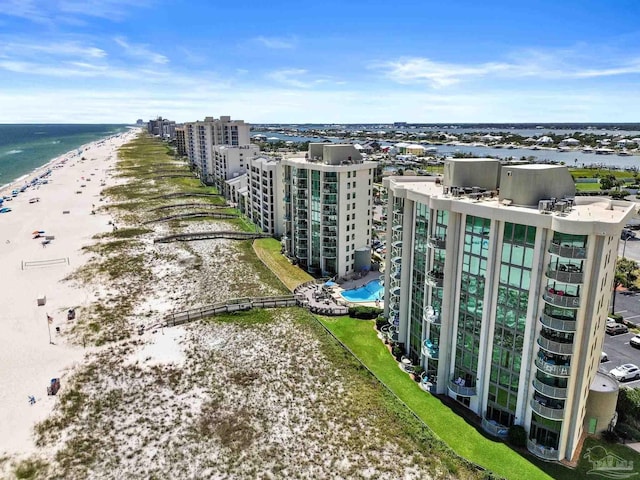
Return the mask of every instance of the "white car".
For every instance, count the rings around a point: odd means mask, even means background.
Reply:
[[[631,338],[629,343],[630,343],[631,346],[636,348],[640,348],[640,334],[636,334],[635,336]]]
[[[636,379],[640,379],[640,368],[633,364],[625,364],[612,369],[609,373],[613,376],[619,381],[631,380]]]

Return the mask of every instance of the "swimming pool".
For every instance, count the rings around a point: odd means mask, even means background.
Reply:
[[[347,300],[354,303],[361,302],[373,302],[376,300],[382,300],[384,293],[384,287],[379,280],[372,280],[363,286],[355,289],[347,290],[342,292],[342,296]]]

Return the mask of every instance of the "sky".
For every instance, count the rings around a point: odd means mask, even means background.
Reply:
[[[384,123],[400,121],[419,123],[528,122],[640,122],[640,4],[637,0],[437,1],[324,0],[320,2],[189,0],[0,0],[0,123],[129,123],[161,116],[180,122],[226,115],[252,123]]]

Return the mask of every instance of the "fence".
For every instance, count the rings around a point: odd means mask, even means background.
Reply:
[[[68,256],[67,258],[52,259],[48,260],[32,261],[21,261],[21,269],[24,270],[31,267],[43,267],[59,265],[65,264],[69,265],[70,264]]]

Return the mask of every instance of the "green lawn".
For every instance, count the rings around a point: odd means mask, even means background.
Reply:
[[[320,317],[321,322],[338,338],[384,383],[399,397],[444,441],[459,455],[508,479],[521,479],[525,480],[559,478],[547,474],[542,468],[517,453],[501,442],[491,440],[483,435],[435,397],[421,390],[418,385],[405,374],[401,373],[396,362],[383,344],[378,338],[373,326],[373,321],[365,321],[344,317],[334,318]],[[557,466],[568,473],[573,473],[568,469]]]
[[[600,184],[594,181],[595,182],[585,183],[577,183],[575,184],[577,192],[594,191],[600,191]]]
[[[253,242],[253,247],[257,255],[291,292],[299,285],[308,281],[313,280],[313,277],[300,268],[290,263],[281,253],[281,243],[277,239],[269,238],[258,239]]]

